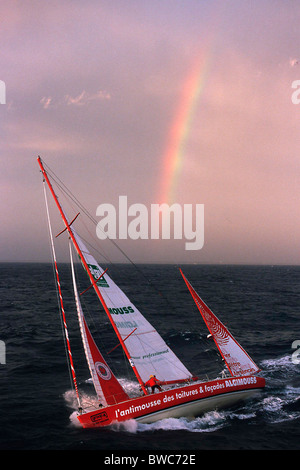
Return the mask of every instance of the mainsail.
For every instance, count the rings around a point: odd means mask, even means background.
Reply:
[[[99,350],[86,323],[80,301],[76,283],[71,246],[70,244],[70,250],[71,268],[74,293],[76,304],[81,334],[87,361],[95,389],[99,400],[101,401],[105,400],[106,404],[110,405],[124,401],[129,398],[107,364]]]
[[[181,269],[179,269],[187,286],[215,342],[232,376],[251,375],[258,372],[260,370],[247,353],[235,339],[224,325],[208,307],[199,296],[184,275]]]
[[[137,308],[107,274],[103,275],[104,270],[98,264],[74,229],[72,228],[72,232],[88,267],[97,285],[107,307],[115,326],[119,332],[123,340],[130,355],[130,359],[137,370],[143,382],[147,381],[150,375],[155,375],[161,381],[178,381],[190,379],[192,375],[149,322],[144,317]]]

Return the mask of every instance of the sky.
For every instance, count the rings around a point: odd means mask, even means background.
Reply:
[[[98,205],[111,204],[118,210],[119,196],[127,196],[128,205],[142,204],[151,212],[152,205],[156,204],[204,206],[204,244],[200,249],[186,250],[186,239],[128,239],[116,240],[134,262],[254,264],[299,264],[300,219],[299,215],[300,105],[292,102],[292,83],[300,78],[300,3],[292,0],[215,1],[193,0],[63,0],[57,1],[12,0],[0,2],[0,78],[5,84],[5,103],[0,103],[0,218],[0,261],[51,261],[41,175],[36,161],[38,154],[95,217]]]

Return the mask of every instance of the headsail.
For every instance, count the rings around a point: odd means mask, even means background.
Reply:
[[[103,357],[98,348],[86,323],[80,301],[77,288],[73,263],[71,244],[70,249],[71,267],[74,292],[80,328],[83,343],[87,361],[96,392],[99,400],[102,401],[104,397],[107,404],[110,405],[124,401],[128,399],[128,396],[110,369]]]
[[[251,375],[258,372],[260,370],[250,357],[230,333],[223,323],[217,318],[199,296],[184,275],[181,269],[179,269],[187,286],[209,330],[232,376]]]
[[[89,251],[73,227],[72,230],[73,234],[95,281],[101,276],[97,283],[99,289],[115,325],[119,332],[124,342],[132,360],[141,378],[144,382],[148,380],[150,374],[155,374],[158,379],[162,381],[177,381],[191,379],[192,375],[174,353],[150,323],[144,317],[137,308],[107,274],[103,275],[103,270]]]

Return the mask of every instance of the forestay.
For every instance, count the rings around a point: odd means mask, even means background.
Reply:
[[[75,230],[72,228],[73,234],[93,277],[97,282],[100,292],[110,313],[111,317],[123,340],[134,364],[141,378],[144,382],[148,380],[149,376],[153,374],[161,381],[178,381],[192,378],[192,375],[149,322],[144,317],[137,308],[107,274],[103,275],[103,270],[89,251]]]

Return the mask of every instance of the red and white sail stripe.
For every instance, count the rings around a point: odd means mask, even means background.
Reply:
[[[203,318],[205,323],[213,338],[232,376],[252,375],[260,370],[254,362],[242,347],[231,334],[225,326],[216,316],[203,301],[191,285],[180,268],[180,271],[187,286]]]
[[[60,306],[62,317],[67,348],[69,358],[69,362],[70,368],[75,390],[76,395],[79,407],[80,407],[80,400],[75,370],[73,360],[70,343],[64,307],[62,295],[59,275],[53,238],[51,225],[49,211],[45,183],[44,184],[44,192],[48,224],[49,232],[51,244],[53,260],[55,268],[56,280],[58,291]]]

